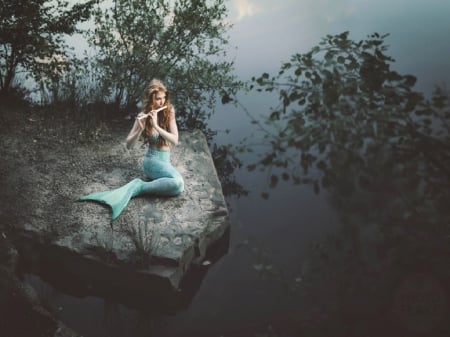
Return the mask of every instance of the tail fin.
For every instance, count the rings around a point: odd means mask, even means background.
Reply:
[[[135,194],[136,188],[139,188],[138,179],[134,179],[134,180],[119,188],[113,190],[93,193],[88,195],[83,196],[78,199],[81,201],[96,201],[110,206],[112,210],[112,220],[115,220],[121,213],[125,208],[131,199]]]

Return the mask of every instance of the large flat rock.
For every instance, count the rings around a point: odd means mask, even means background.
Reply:
[[[14,221],[19,238],[35,241],[52,247],[52,251],[72,264],[73,268],[84,269],[79,264],[92,265],[92,270],[106,266],[111,273],[124,271],[158,277],[168,281],[176,289],[181,280],[192,264],[201,264],[205,258],[206,250],[221,238],[229,227],[229,215],[218,178],[205,137],[201,131],[180,131],[180,144],[172,149],[172,162],[185,179],[185,190],[180,196],[168,198],[149,196],[140,196],[132,199],[118,219],[111,221],[110,207],[94,202],[77,202],[80,196],[96,191],[108,190],[119,187],[136,177],[144,178],[142,163],[146,148],[140,145],[130,151],[125,148],[125,129],[111,136],[108,141],[90,142],[85,144],[60,142],[45,144],[45,139],[19,139],[12,137],[3,137],[7,147],[20,152],[22,165],[14,164],[13,153],[7,153],[10,161],[2,166],[7,193],[11,201],[11,211],[3,204],[1,212],[4,219],[9,212],[15,213]]]

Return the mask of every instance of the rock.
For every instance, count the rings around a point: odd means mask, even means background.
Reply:
[[[15,211],[13,235],[20,251],[29,252],[29,256],[33,256],[33,249],[49,252],[75,275],[100,281],[99,270],[108,275],[108,282],[117,282],[119,286],[134,287],[130,282],[130,275],[137,275],[145,285],[146,279],[169,284],[172,289],[178,289],[183,278],[192,265],[200,265],[204,261],[208,248],[223,237],[229,226],[229,215],[205,137],[201,131],[180,132],[180,144],[172,149],[172,162],[185,179],[185,190],[180,196],[169,198],[142,196],[132,199],[118,219],[111,223],[111,212],[108,207],[94,202],[76,202],[79,197],[88,193],[116,188],[137,177],[144,178],[141,166],[145,150],[143,146],[127,151],[124,140],[128,129],[112,132],[110,139],[88,144],[60,142],[46,143],[40,140],[26,139],[22,143],[13,137],[3,139],[15,145],[15,149],[21,153],[27,165],[18,165],[11,152],[8,163],[14,170],[3,167],[5,185],[12,207],[3,213]]]

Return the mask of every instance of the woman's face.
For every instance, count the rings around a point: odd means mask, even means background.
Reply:
[[[155,95],[155,99],[154,102],[155,108],[159,108],[163,106],[165,103],[166,97],[166,93],[162,91],[157,91]]]

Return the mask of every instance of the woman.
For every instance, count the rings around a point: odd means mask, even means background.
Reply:
[[[107,204],[112,208],[112,219],[115,220],[120,214],[126,206],[131,198],[143,194],[149,194],[161,196],[175,196],[180,194],[184,189],[184,182],[178,171],[171,165],[170,158],[170,146],[178,144],[178,130],[176,122],[174,109],[169,100],[167,89],[161,81],[155,79],[151,81],[146,92],[143,111],[139,113],[129,134],[126,140],[126,144],[128,149],[134,146],[139,138],[143,138],[148,147],[143,163],[144,174],[152,181],[144,181],[138,178],[115,190],[95,193],[81,197],[80,200],[92,200]]]

